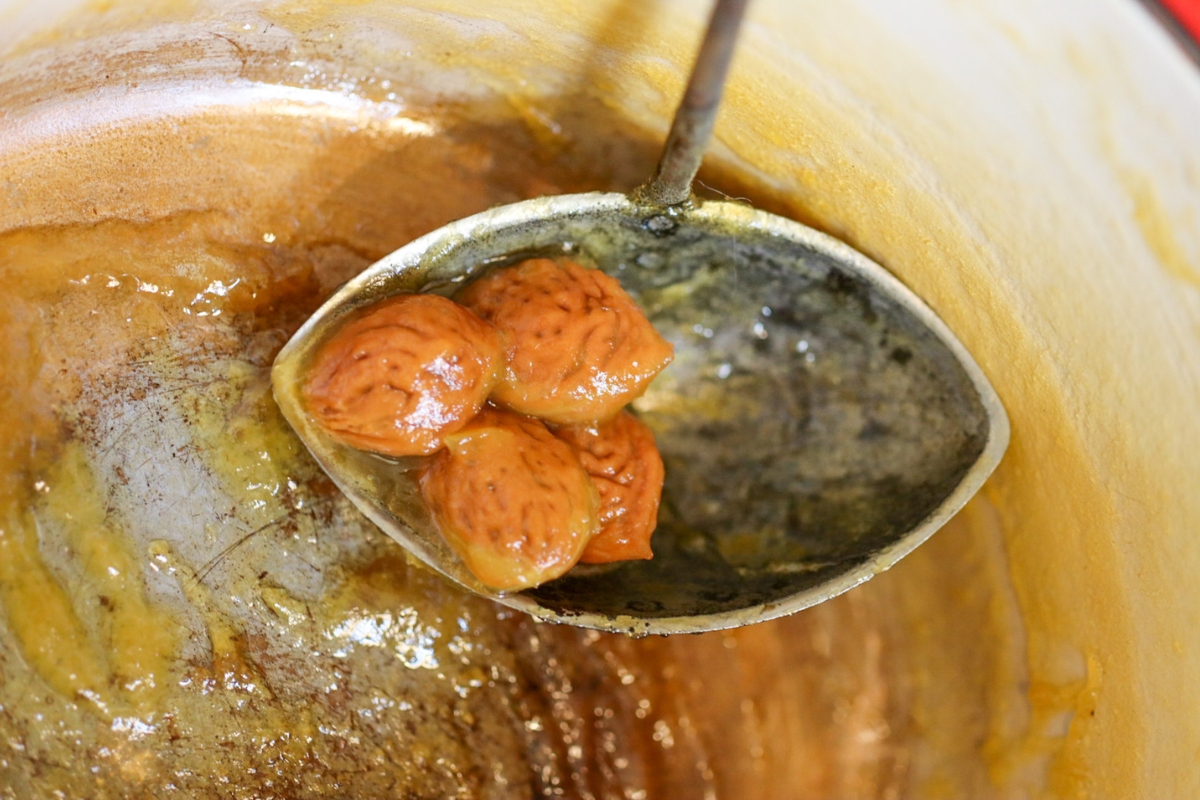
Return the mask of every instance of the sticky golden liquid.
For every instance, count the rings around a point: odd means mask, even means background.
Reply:
[[[1003,593],[1003,561],[986,504],[966,512],[972,536],[943,533],[900,571],[797,617],[730,633],[638,641],[536,623],[464,594],[405,560],[402,551],[358,516],[315,467],[273,407],[266,371],[285,338],[341,281],[425,230],[496,204],[548,192],[630,188],[648,171],[654,145],[642,137],[583,117],[549,150],[537,131],[491,107],[410,111],[406,125],[333,113],[315,98],[190,109],[186,115],[97,129],[68,152],[49,140],[11,157],[5,177],[101,193],[71,221],[12,223],[0,237],[0,322],[8,352],[0,404],[0,707],[0,740],[15,743],[0,761],[0,782],[20,796],[120,797],[225,791],[264,796],[530,796],[561,791],[567,797],[893,797],[911,788],[946,793],[985,786],[987,769],[1006,770],[1021,711],[1012,640],[964,636],[965,629],[1012,630],[1013,600]]]

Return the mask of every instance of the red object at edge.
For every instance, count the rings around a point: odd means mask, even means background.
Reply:
[[[1200,0],[1161,0],[1161,4],[1170,12],[1189,33],[1193,39],[1200,43]]]

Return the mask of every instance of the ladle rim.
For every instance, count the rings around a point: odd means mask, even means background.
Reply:
[[[831,579],[781,599],[739,609],[708,614],[654,618],[584,612],[560,612],[544,606],[525,593],[497,595],[463,583],[419,552],[412,552],[422,562],[459,585],[542,620],[634,635],[696,633],[733,628],[782,617],[831,599],[889,569],[937,531],[975,495],[1000,462],[1010,439],[1010,422],[997,393],[967,349],[928,305],[882,266],[837,239],[795,221],[730,201],[698,201],[688,207],[667,208],[640,203],[620,193],[584,193],[541,197],[498,207],[450,223],[413,241],[374,263],[332,295],[295,333],[277,356],[272,376],[281,409],[297,431],[304,427],[290,418],[297,404],[281,401],[276,374],[283,363],[322,326],[384,296],[400,276],[467,241],[475,241],[491,232],[568,217],[606,213],[645,217],[675,215],[785,238],[834,260],[868,282],[915,317],[951,352],[974,388],[987,418],[987,439],[979,455],[956,486],[917,526],[861,563]],[[359,497],[330,471],[330,476],[351,499]],[[312,452],[324,468],[324,459]],[[377,524],[381,521],[363,509]]]

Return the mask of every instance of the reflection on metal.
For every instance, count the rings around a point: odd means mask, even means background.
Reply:
[[[885,570],[930,536],[966,503],[996,466],[1009,442],[1008,419],[993,389],[971,357],[931,310],[881,267],[840,242],[792,221],[729,202],[707,202],[688,209],[645,206],[618,194],[583,194],[536,199],[495,209],[448,225],[390,254],[343,287],[299,330],[278,357],[271,377],[283,413],[330,476],[368,517],[429,566],[470,589],[544,619],[634,634],[694,632],[732,627],[782,616],[831,598]],[[676,345],[676,360],[633,408],[654,429],[668,472],[652,560],[575,569],[562,579],[522,593],[499,596],[474,580],[436,532],[419,498],[415,460],[389,460],[346,447],[327,437],[305,414],[299,396],[300,377],[316,348],[348,313],[386,296],[419,290],[450,295],[481,271],[532,255],[566,255],[611,273],[637,299],[657,328]]]

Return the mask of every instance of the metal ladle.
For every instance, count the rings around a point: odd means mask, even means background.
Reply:
[[[1010,425],[997,395],[967,351],[926,305],[880,266],[841,242],[801,224],[736,203],[695,200],[690,187],[709,139],[746,0],[718,0],[655,176],[631,195],[592,193],[546,197],[507,205],[449,224],[386,256],[340,289],[296,333],[277,357],[271,377],[280,409],[320,464],[359,509],[423,563],[472,591],[543,619],[630,634],[698,632],[739,626],[789,614],[838,595],[888,568],[928,538],[974,495],[1006,450]],[[343,445],[322,432],[302,407],[300,388],[311,356],[347,315],[393,294],[427,291],[449,295],[486,269],[536,255],[565,255],[614,274],[676,349],[676,358],[633,408],[654,431],[668,471],[652,560],[577,567],[558,580],[519,593],[499,594],[476,581],[442,539],[419,496],[415,460],[388,459]]]

